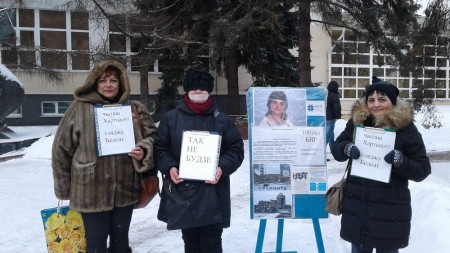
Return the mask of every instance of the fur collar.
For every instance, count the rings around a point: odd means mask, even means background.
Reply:
[[[120,72],[121,76],[121,86],[122,94],[118,101],[121,104],[126,102],[129,100],[130,90],[130,85],[128,76],[127,71],[123,65],[115,61],[106,61],[95,66],[90,72],[84,84],[76,89],[74,92],[74,96],[75,100],[86,102],[94,103],[95,104],[99,103],[103,104],[108,102],[103,98],[100,95],[96,90],[96,81],[104,72],[108,66],[113,66],[117,68]]]
[[[393,108],[393,110],[378,118],[375,118],[374,123],[374,127],[385,128],[393,129],[397,131],[402,129],[414,121],[414,113],[411,105],[408,101],[398,98],[397,103]],[[355,126],[359,126],[364,125],[364,123],[370,115],[369,111],[367,106],[365,97],[364,97],[355,102],[356,103],[352,106],[352,110],[351,114],[353,122]]]

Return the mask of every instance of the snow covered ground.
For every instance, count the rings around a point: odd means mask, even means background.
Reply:
[[[42,221],[40,215],[40,210],[57,206],[57,201],[53,192],[53,183],[50,159],[53,136],[43,137],[30,147],[20,151],[24,156],[19,159],[15,159],[0,163],[0,253],[47,253]],[[450,161],[432,163],[432,174],[422,183],[409,182],[412,195],[413,215],[410,246],[399,251],[403,253],[443,253],[450,252],[450,241],[448,237],[450,230]],[[250,194],[249,171],[248,141],[245,141],[246,158],[240,169],[231,178],[232,198],[232,226],[225,230],[223,236],[224,253],[244,253],[255,252],[259,220],[250,220],[249,192]],[[167,231],[165,224],[155,219],[160,198],[156,197],[146,208],[134,211],[129,239],[134,253],[146,253],[183,252],[183,244],[180,231]],[[317,252],[312,220],[297,220],[287,219],[284,226],[283,251],[294,251],[305,253]],[[416,120],[429,152],[450,151],[450,107],[438,107],[444,116],[442,120],[444,128],[426,130],[420,127],[421,115],[417,115]],[[319,219],[326,253],[350,253],[350,244],[339,238],[340,217],[331,216],[327,219]],[[265,236],[263,252],[275,252],[277,220],[268,220]],[[339,163],[332,159],[328,164],[328,181],[331,185],[339,180],[345,168],[346,163]],[[34,127],[32,131],[34,135],[39,134],[46,135],[48,131],[53,132],[57,127]],[[339,120],[336,125],[335,133],[339,134],[344,128],[346,120]],[[25,135],[28,129],[21,127],[11,127],[19,135]]]

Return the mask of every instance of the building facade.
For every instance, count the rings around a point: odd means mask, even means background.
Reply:
[[[99,20],[93,10],[77,11],[64,10],[61,6],[68,1],[59,0],[47,1],[25,1],[25,7],[15,8],[15,16],[11,21],[15,29],[15,35],[6,42],[27,47],[22,52],[15,52],[5,43],[0,43],[0,63],[8,67],[25,86],[25,98],[22,106],[6,119],[7,125],[54,125],[58,123],[73,98],[72,93],[78,86],[82,85],[90,70],[97,60],[90,51],[103,51],[120,57],[121,61],[128,69],[131,83],[131,99],[140,99],[140,82],[138,70],[131,56],[137,52],[135,46],[136,42],[122,34],[105,19]],[[336,29],[331,38],[318,26],[312,24],[311,63],[314,67],[312,71],[312,81],[325,87],[332,79],[340,84],[341,100],[344,112],[349,110],[353,102],[362,95],[365,86],[369,84],[371,76],[375,75],[398,86],[403,97],[409,97],[414,87],[413,80],[388,66],[379,67],[376,63],[373,51],[349,32],[341,29]],[[436,50],[435,57],[429,59],[429,71],[433,71],[438,78],[435,94],[436,99],[444,102],[449,101],[449,63],[445,56]],[[160,75],[165,66],[155,61],[148,74],[148,81],[151,103],[150,112],[154,109],[157,89],[161,86]],[[211,95],[217,100],[222,110],[226,111],[227,84],[225,77],[213,74],[215,78],[215,87]],[[241,114],[246,115],[246,91],[252,84],[252,78],[244,68],[239,68],[239,77]],[[63,77],[62,82],[50,80],[39,73],[29,71],[18,66],[24,66],[28,64],[35,64],[61,73]],[[332,41],[339,41],[352,48],[359,57],[349,57],[334,50]],[[0,8],[13,7],[11,0],[0,2]]]

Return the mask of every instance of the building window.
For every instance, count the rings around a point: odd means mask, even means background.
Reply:
[[[450,98],[448,90],[450,86],[449,82],[450,72],[450,67],[448,59],[446,57],[445,49],[436,47],[435,45],[428,45],[423,50],[428,56],[423,58],[426,68],[423,72],[423,76],[415,85],[408,72],[401,71],[395,66],[387,65],[393,60],[391,55],[376,54],[368,46],[363,38],[355,36],[353,32],[344,29],[336,28],[332,33],[333,44],[334,46],[331,53],[331,62],[329,71],[331,74],[331,80],[336,81],[342,86],[341,94],[342,98],[354,99],[362,96],[366,86],[370,84],[372,75],[396,85],[399,88],[401,96],[408,99],[411,95],[413,90],[417,88],[418,84],[426,83],[435,78],[434,91],[429,93],[436,98],[441,98],[446,99]],[[409,51],[409,48],[404,49]]]
[[[138,72],[140,69],[140,60],[137,55],[141,49],[141,42],[139,30],[135,30],[140,26],[136,23],[131,22],[129,18],[125,17],[118,16],[114,18],[115,23],[109,22],[109,28],[108,41],[109,51],[118,58],[118,61],[122,62],[125,66],[129,66],[130,71],[134,72],[134,71]],[[151,73],[161,72],[161,69],[158,69],[158,65],[156,60],[151,60],[147,64],[149,65],[148,72]],[[135,37],[131,37],[123,35],[123,31],[130,33],[135,35]],[[119,24],[122,27],[118,27]]]
[[[21,118],[22,116],[22,107],[20,106],[12,112],[6,117],[8,118]]]
[[[63,116],[69,106],[70,106],[71,102],[69,101],[43,101],[41,104],[41,112],[42,116]]]
[[[7,42],[20,46],[20,52],[11,52],[10,48],[2,46],[2,63],[11,68],[19,68],[24,65],[35,64],[39,66],[56,70],[90,70],[89,45],[89,14],[86,12],[77,12],[50,10],[26,9],[17,9],[16,14],[17,25],[15,23],[16,39]]]
[[[141,22],[143,20],[134,20],[129,17],[125,17],[118,15],[112,18],[113,22],[109,22],[108,38],[105,44],[111,54],[117,57],[116,60],[127,66],[131,72],[137,72],[140,70],[141,60],[137,54],[141,51],[141,47],[148,49],[152,47],[152,41],[147,42],[147,45],[142,46],[141,33],[142,29],[146,29],[147,24]],[[167,69],[167,63],[162,60],[155,60],[156,56],[149,55],[149,59],[143,59],[148,66],[148,73],[161,73]],[[209,53],[208,49],[201,51],[199,50],[198,45],[190,45],[188,49],[198,52],[197,59],[206,69],[209,69]],[[127,36],[123,33],[126,32],[133,36]]]
[[[156,102],[154,101],[149,101],[149,110],[150,114],[154,114],[156,111]]]

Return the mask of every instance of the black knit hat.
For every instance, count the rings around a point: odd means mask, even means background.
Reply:
[[[391,101],[393,105],[396,105],[397,98],[399,94],[399,91],[397,87],[390,83],[382,80],[375,77],[374,79],[373,77],[373,84],[367,87],[366,90],[365,96],[366,100],[366,104],[369,95],[373,94],[374,91],[380,91],[386,94],[386,95]]]
[[[208,72],[200,70],[193,70],[191,69],[186,72],[184,80],[183,87],[185,92],[188,92],[192,90],[197,90],[197,89],[201,90],[206,91],[209,93],[211,93],[213,89],[214,85],[214,79]]]

